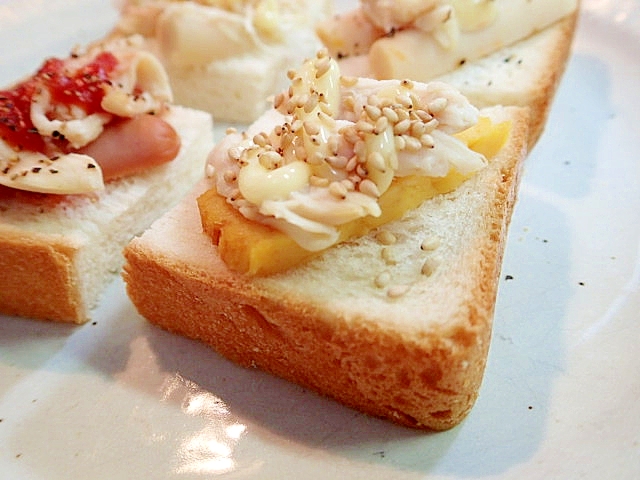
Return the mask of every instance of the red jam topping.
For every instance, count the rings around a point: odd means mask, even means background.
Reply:
[[[44,151],[45,143],[30,120],[30,109],[33,96],[42,88],[49,90],[52,103],[63,105],[74,105],[80,107],[88,114],[102,112],[101,103],[105,93],[103,86],[109,83],[109,77],[118,64],[117,58],[109,52],[102,52],[91,62],[74,72],[65,71],[65,61],[55,58],[47,60],[34,76],[8,90],[0,91],[0,138],[17,150]]]

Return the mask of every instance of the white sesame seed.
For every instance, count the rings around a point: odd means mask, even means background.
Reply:
[[[394,142],[396,150],[401,151],[405,149],[406,145],[406,143],[403,136],[395,136],[394,138]]]
[[[332,156],[327,158],[327,162],[332,166],[337,169],[345,169],[349,160],[346,157],[342,156]]]
[[[331,113],[332,112],[326,112],[324,108],[317,113],[318,120],[322,123],[322,124],[330,126],[331,128],[335,128],[336,122]],[[331,107],[326,106],[326,109],[329,109]]]
[[[433,148],[435,144],[434,138],[429,134],[425,133],[420,137],[420,141],[423,146],[427,148]]]
[[[394,134],[399,135],[405,134],[410,129],[411,125],[411,121],[408,119],[404,119],[395,124],[393,128],[394,132]]]
[[[403,107],[407,109],[409,109],[413,107],[413,101],[410,95],[406,94],[400,94],[396,96],[396,101]]]
[[[397,241],[397,237],[391,232],[387,230],[382,230],[376,234],[376,240],[380,243],[384,245],[392,245],[396,243]]]
[[[240,160],[241,156],[242,156],[243,150],[241,147],[232,147],[227,152],[230,159],[236,161]]]
[[[321,95],[319,99],[320,100],[319,104],[320,112],[321,113],[325,114],[327,117],[332,118],[332,114],[331,107],[326,103],[326,99]]]
[[[404,121],[402,120],[410,119],[410,112],[404,108],[400,105],[398,107],[394,109],[398,117],[399,121]]]
[[[409,135],[408,135],[403,136],[403,137],[406,143],[405,149],[409,151],[410,152],[415,152],[419,151],[422,147],[422,144],[420,140],[416,138]]]
[[[381,109],[379,107],[372,105],[368,104],[364,106],[364,109],[369,118],[374,121],[379,119],[381,117],[382,113]]]
[[[353,191],[355,190],[355,186],[353,182],[351,180],[347,179],[344,179],[339,182],[346,188],[347,191]]]
[[[320,78],[329,71],[330,67],[330,57],[326,56],[318,57],[318,58],[315,62],[316,74],[316,78]]]
[[[352,96],[348,96],[343,99],[343,106],[345,110],[349,111],[353,111],[355,107],[355,100]]]
[[[356,124],[355,126],[358,131],[365,133],[372,133],[374,129],[374,126],[370,123],[366,121],[362,120],[359,120]]]
[[[407,285],[395,285],[390,287],[389,287],[387,291],[387,296],[391,298],[398,298],[405,295],[407,293],[408,293],[410,287]]]
[[[423,122],[419,121],[412,121],[410,131],[412,136],[416,138],[420,138],[425,132],[426,128]]]
[[[356,187],[357,188],[359,187],[362,181],[362,178],[357,175],[353,174],[347,177]]]
[[[262,166],[269,170],[273,170],[283,165],[283,159],[280,154],[274,151],[267,151],[259,155],[259,161]]]
[[[241,198],[242,197],[241,193],[239,189],[234,189],[230,194],[228,198],[229,198],[229,200],[233,202]]]
[[[420,249],[424,251],[432,251],[439,247],[440,243],[440,241],[437,237],[433,236],[431,237],[425,238],[421,244]]]
[[[433,119],[433,116],[428,112],[422,109],[418,109],[414,111],[415,116],[419,119],[424,122],[428,122]]]
[[[303,120],[297,118],[292,122],[291,127],[291,131],[295,133],[300,131],[302,129],[304,124]]]
[[[345,166],[345,171],[346,169],[349,173],[355,170],[358,165],[358,157],[354,154],[347,162]]]
[[[381,100],[377,95],[373,94],[371,95],[369,95],[367,99],[367,104],[378,107],[381,107]]]
[[[447,107],[448,103],[447,99],[443,97],[441,97],[431,101],[428,105],[428,109],[432,114],[435,113],[439,113],[441,112]]]
[[[330,183],[329,187],[329,192],[334,196],[340,199],[345,199],[348,193],[346,188],[341,182],[335,181]]]
[[[370,196],[374,198],[379,198],[381,194],[376,184],[371,180],[365,178],[359,182],[358,189],[359,187],[360,192],[366,195]]]
[[[385,131],[389,125],[389,121],[385,116],[381,116],[376,120],[375,124],[374,133],[379,134]]]
[[[280,148],[284,150],[289,148],[290,146],[295,145],[295,141],[297,137],[292,133],[288,132],[288,133],[283,134],[281,140]]]
[[[235,182],[237,178],[236,172],[232,170],[228,170],[224,172],[223,177],[224,181],[229,184]]]
[[[361,140],[360,136],[355,126],[347,126],[342,132],[342,134],[346,141],[352,144],[354,144]]]
[[[320,128],[321,128],[318,122],[310,120],[306,120],[305,122],[304,120],[303,127],[305,132],[310,135],[316,135],[320,132]]]
[[[346,76],[342,76],[340,79],[342,85],[346,87],[350,87],[356,85],[358,81],[358,77]]]
[[[296,108],[302,108],[309,100],[309,95],[307,94],[299,94],[301,95],[296,95],[291,98],[291,102],[295,105]]]
[[[357,140],[359,141],[354,144],[354,152],[356,156],[364,159],[366,158],[367,148],[365,141],[361,140]]]
[[[307,162],[311,165],[321,165],[325,161],[325,157],[323,153],[319,151],[315,151],[312,155],[308,155],[307,158]]]
[[[383,155],[379,152],[375,151],[370,153],[367,157],[367,161],[370,166],[377,170],[384,172],[386,169],[386,163]]]
[[[401,105],[396,104],[391,98],[386,97],[379,100],[379,105],[377,105],[381,108],[389,107],[398,108],[402,108]]]
[[[273,103],[275,109],[279,109],[282,105],[283,106],[286,100],[286,95],[283,93],[279,93],[279,94],[275,96]]]
[[[426,276],[431,276],[437,267],[437,262],[433,259],[427,259],[423,264],[422,268],[421,269],[421,273]]]
[[[425,123],[426,132],[431,132],[436,129],[439,125],[439,121],[435,118],[432,118],[432,119]]]
[[[268,138],[266,134],[267,133],[261,132],[253,136],[253,143],[261,147],[264,147],[268,142]]]
[[[401,82],[402,86],[409,89],[413,89],[414,88],[414,84],[412,80],[408,79],[403,79]]]
[[[381,256],[384,261],[389,265],[394,265],[398,263],[398,259],[394,249],[390,246],[387,246],[381,249]]]
[[[390,273],[385,271],[376,276],[374,280],[374,282],[375,286],[379,288],[383,288],[387,286],[391,281],[391,277]]]
[[[332,155],[337,155],[339,150],[339,145],[340,137],[337,135],[331,135],[327,140],[327,147]]]
[[[318,104],[318,99],[317,95],[310,95],[309,98],[305,104],[303,108],[304,108],[305,113],[310,113]]]
[[[399,120],[398,115],[392,108],[388,107],[384,107],[382,110],[383,115],[392,123],[396,124]]]
[[[329,179],[315,175],[312,175],[309,179],[309,183],[314,186],[321,187],[328,187],[330,183]]]

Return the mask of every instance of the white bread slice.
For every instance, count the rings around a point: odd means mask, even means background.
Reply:
[[[400,220],[382,227],[399,238],[390,255],[383,255],[375,231],[362,238],[333,247],[306,264],[270,277],[250,277],[230,271],[220,258],[209,237],[203,233],[195,197],[209,185],[204,180],[192,194],[126,247],[123,274],[131,300],[144,317],[162,328],[205,342],[223,355],[246,367],[257,367],[300,384],[364,412],[413,427],[443,430],[460,423],[474,403],[481,383],[491,337],[492,319],[504,244],[518,186],[520,167],[527,148],[528,109],[496,107],[487,112],[494,120],[513,119],[513,128],[507,145],[492,162],[451,194],[436,196]],[[385,270],[393,281],[389,289],[376,287],[374,279]],[[429,253],[420,249],[423,241],[435,238],[437,247]],[[427,276],[420,271],[425,261],[432,262],[433,273]]]
[[[276,39],[264,38],[252,25],[253,8],[247,7],[241,33],[234,32],[231,26],[239,23],[230,19],[242,15],[224,11],[220,8],[191,1],[141,1],[127,0],[123,5],[119,23],[111,33],[111,37],[127,36],[135,34],[144,35],[145,47],[161,59],[169,77],[175,103],[210,112],[216,119],[229,122],[250,123],[269,107],[268,97],[288,86],[287,70],[314,55],[321,45],[314,28],[316,22],[331,13],[331,2],[311,0],[292,2],[285,0],[262,3],[272,7],[279,34]],[[189,22],[193,15],[203,19],[197,30]],[[194,52],[194,62],[189,61],[186,57]]]
[[[563,75],[570,53],[579,14],[577,10],[575,13],[561,20],[532,36],[482,59],[468,63],[449,73],[438,77],[438,79],[455,87],[475,105],[480,108],[497,105],[529,106],[531,118],[529,146],[530,151],[543,133],[556,90]]]
[[[4,314],[66,322],[83,323],[90,319],[91,309],[95,306],[104,287],[115,278],[123,262],[122,249],[133,235],[141,232],[189,191],[203,174],[203,163],[213,144],[213,126],[210,114],[180,107],[170,107],[166,120],[175,128],[181,139],[181,150],[173,161],[140,174],[109,182],[105,190],[93,195],[69,196],[59,202],[54,201],[49,196],[36,194],[27,196],[7,190],[0,191],[0,278],[0,312]]]

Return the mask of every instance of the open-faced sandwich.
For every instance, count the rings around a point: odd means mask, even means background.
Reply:
[[[275,97],[273,107],[244,132],[232,131],[210,152],[206,177],[189,196],[126,247],[124,274],[129,295],[139,312],[151,322],[176,333],[201,340],[234,361],[279,375],[365,412],[414,427],[444,430],[462,421],[477,397],[487,356],[502,253],[518,186],[520,165],[527,151],[528,109],[502,106],[480,111],[455,89],[441,82],[423,83],[406,80],[379,80],[341,76],[337,62],[322,51],[289,74],[291,87]]]
[[[424,82],[438,79],[455,86],[476,106],[509,105],[528,106],[531,111],[531,146],[537,141],[544,127],[553,93],[561,77],[568,58],[579,11],[579,0],[360,0],[357,7],[319,23],[317,31],[331,55],[337,57],[344,74],[382,79],[411,79]]]
[[[267,97],[286,86],[286,71],[314,54],[321,44],[314,30],[316,22],[328,17],[331,10],[329,1],[297,0],[126,0],[123,4],[119,23],[111,36],[144,35],[145,47],[156,54],[165,65],[177,103],[211,112],[216,119],[235,122],[250,123],[268,108]]]
[[[68,58],[49,58],[34,75],[0,91],[0,312],[4,314],[78,323],[86,322],[104,286],[123,264],[122,249],[133,235],[140,232],[184,195],[202,177],[202,165],[213,144],[212,120],[209,114],[170,105],[172,96],[165,71],[157,58],[139,49],[133,38],[76,51]]]

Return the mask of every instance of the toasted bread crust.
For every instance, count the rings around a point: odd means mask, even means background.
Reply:
[[[326,282],[337,282],[343,291],[368,278],[346,279],[345,268],[328,254],[284,274],[258,279],[235,273],[225,267],[208,237],[202,233],[195,200],[198,190],[143,236],[133,240],[125,250],[126,264],[123,272],[129,296],[141,314],[151,322],[170,331],[203,341],[225,356],[241,365],[259,368],[302,385],[372,415],[387,418],[406,426],[443,430],[456,425],[466,416],[478,395],[488,351],[497,284],[506,233],[516,195],[520,168],[528,138],[526,109],[508,109],[515,123],[509,142],[496,161],[454,193],[426,203],[419,210],[424,213],[443,204],[454,210],[457,201],[462,211],[471,206],[467,197],[475,197],[470,224],[450,229],[465,229],[447,255],[447,269],[416,287],[405,299],[374,298],[366,291],[345,295],[344,303],[320,294]],[[346,245],[345,258],[352,258],[360,245]]]
[[[198,179],[202,170],[201,164],[213,144],[211,119],[207,114],[173,106],[169,120],[183,138],[183,145],[178,157],[169,164],[145,173],[139,183],[126,178],[109,185],[106,191],[92,196],[71,196],[59,203],[47,197],[37,197],[32,201],[26,201],[19,195],[0,198],[0,314],[79,324],[88,322],[102,288],[113,279],[124,261],[120,251],[134,234],[139,233],[179,199],[171,195],[183,195]],[[184,180],[175,181],[175,175],[180,175]]]
[[[2,279],[2,287],[0,291],[0,310],[4,314],[61,321],[80,320],[87,316],[77,283],[77,276],[74,266],[74,258],[78,252],[78,248],[63,237],[54,235],[31,235],[27,238],[22,231],[0,224],[0,275]]]

